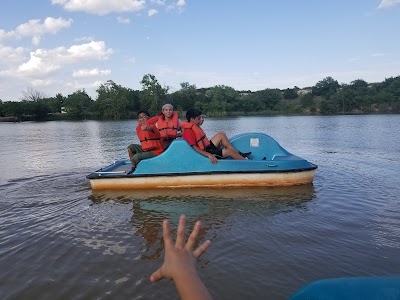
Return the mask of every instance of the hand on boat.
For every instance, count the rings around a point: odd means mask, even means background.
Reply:
[[[201,228],[201,222],[197,221],[185,245],[185,227],[186,217],[181,214],[179,221],[175,245],[173,242],[168,220],[164,220],[163,225],[163,236],[165,248],[165,256],[163,265],[155,272],[150,277],[150,281],[154,282],[164,278],[168,278],[173,280],[182,299],[211,299],[209,292],[201,281],[196,269],[196,260],[207,250],[211,243],[209,240],[206,241],[195,250],[194,249],[195,243]]]
[[[216,164],[218,161],[218,160],[214,155],[210,154],[208,155],[207,155],[210,160],[212,163],[212,164]]]

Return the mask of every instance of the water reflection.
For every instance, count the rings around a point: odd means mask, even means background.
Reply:
[[[138,200],[152,200],[189,199],[216,200],[236,200],[234,201],[247,200],[251,201],[258,200],[279,200],[286,201],[290,199],[298,200],[303,199],[312,200],[315,196],[315,190],[312,184],[286,187],[261,187],[215,188],[180,188],[158,189],[150,190],[146,189],[97,191],[93,190],[91,195],[88,198],[94,203],[98,203],[108,201],[113,201],[121,203],[127,203]]]
[[[162,223],[165,218],[169,219],[173,228],[173,234],[177,226],[177,222],[181,214],[185,214],[187,218],[187,235],[197,220],[202,220],[203,228],[198,238],[199,242],[209,239],[213,240],[222,232],[226,232],[237,222],[237,218],[242,219],[249,215],[254,216],[271,217],[278,214],[307,209],[307,203],[316,198],[316,193],[312,184],[303,186],[270,188],[261,187],[259,188],[201,189],[163,189],[151,191],[147,190],[107,191],[93,191],[88,198],[92,201],[92,205],[103,205],[107,203],[132,204],[132,215],[130,221],[136,235],[143,239],[143,247],[140,258],[144,260],[153,260],[159,258],[164,248],[162,238]]]

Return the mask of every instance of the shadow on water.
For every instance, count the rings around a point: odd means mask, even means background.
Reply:
[[[187,230],[191,229],[197,220],[202,220],[203,228],[199,236],[199,241],[216,238],[220,233],[230,229],[239,219],[254,216],[271,217],[278,214],[287,213],[296,210],[307,210],[307,203],[315,199],[316,195],[313,185],[302,185],[304,186],[265,188],[254,188],[206,189],[202,188],[190,189],[167,189],[151,191],[145,190],[93,191],[88,199],[92,201],[91,206],[121,204],[132,204],[132,214],[130,222],[134,229],[136,235],[143,239],[144,243],[142,251],[141,260],[151,260],[159,258],[163,249],[162,234],[162,224],[164,219],[169,219],[174,235],[179,216],[184,213],[187,218]]]

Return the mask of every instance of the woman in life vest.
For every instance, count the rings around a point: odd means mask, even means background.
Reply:
[[[213,164],[217,163],[217,157],[224,158],[230,157],[230,158],[238,160],[245,160],[252,153],[242,153],[237,151],[229,141],[225,133],[221,132],[217,133],[210,141],[200,126],[204,121],[204,115],[198,110],[193,108],[188,110],[186,114],[187,122],[185,121],[181,122],[181,126],[184,130],[182,137],[199,153],[209,158]]]
[[[156,116],[151,118],[147,120],[146,125],[155,124],[159,131],[164,150],[165,151],[167,149],[174,139],[181,135],[179,130],[181,130],[179,117],[177,111],[173,111],[173,106],[170,104],[165,104],[162,108],[162,112]]]
[[[132,144],[128,146],[128,153],[130,160],[132,164],[132,168],[129,173],[133,172],[140,161],[146,159],[154,157],[162,153],[163,149],[158,130],[154,124],[146,125],[146,121],[151,117],[147,111],[142,110],[137,113],[138,119],[138,124],[136,128],[136,132],[140,142],[140,145],[136,144]]]

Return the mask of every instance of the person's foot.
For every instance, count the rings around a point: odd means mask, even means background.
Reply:
[[[243,153],[240,151],[237,152],[242,156],[246,158],[250,156],[252,153],[253,152],[247,152]]]
[[[131,170],[127,172],[127,175],[133,173],[135,171],[135,167],[133,167],[130,169]]]

